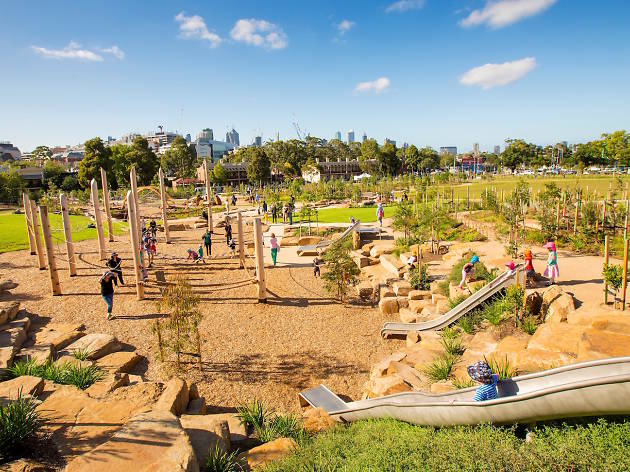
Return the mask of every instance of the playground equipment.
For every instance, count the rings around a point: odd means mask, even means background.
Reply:
[[[60,194],[60,204],[62,212],[63,226],[67,252],[70,276],[74,276],[77,274],[76,269],[76,258],[74,250],[74,246],[72,240],[71,228],[69,220],[67,201],[65,194]]]
[[[48,213],[48,208],[45,206],[40,206],[39,208],[41,224],[43,233],[47,256],[50,276],[53,295],[61,295],[61,289],[58,276],[54,253],[54,247],[51,234]]]
[[[113,232],[113,225],[110,208],[109,193],[106,171],[102,168],[100,168],[101,179],[103,196],[103,203],[106,216],[107,220],[108,232],[108,239],[111,243],[114,241]]]
[[[130,236],[133,257],[136,282],[137,299],[141,301],[144,297],[144,288],[141,271],[140,270],[140,245],[138,235],[136,208],[132,189],[127,192],[127,199],[130,203],[128,206],[128,216]]]
[[[105,244],[100,210],[99,205],[98,190],[96,180],[92,178],[91,183],[91,196],[93,207],[96,227],[99,247],[99,256],[101,260],[106,259]]]
[[[167,195],[165,189],[164,180],[164,176],[162,168],[160,167],[158,172],[160,184],[160,195],[162,211],[162,216],[164,228],[166,243],[170,245],[170,239],[169,226],[167,216]]]
[[[511,285],[518,284],[525,287],[525,272],[521,270],[522,266],[520,264],[515,267],[515,271],[508,270],[486,285],[443,315],[433,320],[419,323],[406,323],[388,322],[384,324],[380,335],[385,338],[395,335],[405,335],[411,331],[417,331],[438,330],[448,326],[484,302],[497,293]]]
[[[497,424],[524,423],[574,417],[630,414],[630,357],[620,357],[585,362],[503,380],[498,383],[498,399],[481,402],[474,402],[475,387],[439,394],[427,394],[419,392],[401,393],[378,398],[346,403],[323,385],[298,393],[301,406],[321,407],[335,420],[342,422],[382,418],[391,418],[419,425],[437,426],[474,425],[489,422]]]
[[[320,254],[324,252],[333,242],[342,240],[352,232],[356,230],[356,231],[360,231],[360,221],[356,221],[356,222],[350,225],[338,238],[331,240],[324,240],[314,245],[300,246],[297,250],[297,256],[307,256]]]

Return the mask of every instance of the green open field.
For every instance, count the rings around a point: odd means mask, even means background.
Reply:
[[[309,471],[341,471],[345,472],[376,471],[521,471],[607,471],[630,470],[630,421],[609,423],[602,420],[592,423],[568,425],[554,424],[536,427],[531,442],[525,442],[523,430],[517,431],[512,428],[491,426],[440,428],[420,427],[392,420],[375,420],[358,422],[320,434],[285,460],[271,463],[264,470],[268,472]]]
[[[0,253],[26,249],[29,249],[28,237],[26,231],[25,214],[15,214],[11,212],[2,212],[0,215]],[[97,238],[97,233],[96,228],[87,228],[88,224],[92,221],[88,217],[75,215],[70,215],[69,217],[72,230],[72,237],[74,242]],[[63,227],[61,215],[57,214],[50,214],[49,216],[54,244],[60,244],[64,243]],[[121,234],[128,230],[127,223],[114,222],[114,234]],[[107,237],[107,226],[105,222],[104,226],[104,233]]]
[[[357,220],[365,223],[374,222],[377,220],[376,215],[376,207],[358,207],[356,208],[333,208],[319,209],[317,215],[319,223],[349,223],[352,216]],[[392,216],[393,207],[389,206],[385,206],[384,209],[386,218]],[[300,218],[295,214],[293,219],[294,223],[299,222]],[[311,218],[311,222],[316,222],[316,217],[314,212]]]
[[[432,185],[428,188],[438,190],[440,194],[445,190],[448,197],[452,187],[455,200],[459,196],[462,200],[466,198],[467,194],[467,188],[470,187],[470,199],[479,199],[486,188],[490,189],[494,188],[500,193],[502,189],[506,194],[513,190],[520,179],[523,179],[529,184],[531,189],[535,192],[543,190],[546,183],[554,182],[561,188],[567,188],[572,189],[579,188],[585,191],[588,189],[590,195],[595,189],[599,195],[605,194],[609,189],[610,183],[615,189],[617,177],[613,178],[612,175],[603,176],[587,175],[581,176],[577,175],[565,176],[567,177],[559,176],[513,176],[500,177],[490,180],[475,180],[471,183],[467,184],[454,185]],[[630,183],[630,176],[626,175],[621,176],[624,186]]]

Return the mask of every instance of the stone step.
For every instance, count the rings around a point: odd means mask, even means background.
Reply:
[[[113,335],[101,333],[90,333],[80,338],[65,348],[60,354],[63,355],[72,355],[74,352],[79,351],[87,353],[87,358],[91,360],[95,360],[113,352],[119,351],[122,347],[118,340]]]
[[[118,351],[106,355],[95,361],[95,366],[113,373],[130,373],[135,366],[140,361],[141,357],[136,352]]]
[[[157,402],[153,407],[154,410],[159,411],[167,411],[178,416],[182,414],[186,411],[189,401],[189,387],[186,381],[178,378],[173,378],[166,383],[165,388]]]
[[[42,345],[51,344],[53,351],[58,351],[66,347],[85,335],[83,324],[55,323],[49,323],[44,326],[34,326],[30,334],[31,339],[35,345]]]
[[[18,313],[20,308],[20,303],[16,301],[7,301],[5,302],[0,302],[0,325],[4,324],[14,319]]]
[[[180,418],[181,425],[188,436],[198,461],[200,464],[204,464],[209,453],[217,447],[223,452],[228,452],[230,449],[230,430],[227,420],[220,420],[212,418],[211,415],[182,415]]]
[[[399,259],[394,256],[390,254],[382,254],[379,258],[381,265],[395,277],[401,278],[406,269],[406,265]]]
[[[44,387],[44,379],[32,376],[21,376],[1,383],[0,381],[0,405],[4,406],[9,402],[16,400],[20,394],[22,398],[39,396],[42,392]]]
[[[107,441],[94,449],[76,458],[66,466],[66,472],[76,472],[88,470],[92,472],[106,472],[130,470],[142,471],[146,470],[199,472],[199,464],[189,437],[182,427],[177,417],[171,413],[164,411],[153,411],[139,414],[131,419]]]
[[[25,362],[29,360],[33,360],[39,364],[44,364],[52,358],[52,349],[51,345],[34,345],[36,346],[25,347],[21,348],[18,354],[16,355],[15,360]]]
[[[292,438],[280,438],[261,445],[239,455],[239,459],[242,463],[245,470],[258,470],[265,467],[269,463],[281,459],[289,454],[297,448],[297,444]]]
[[[4,372],[7,368],[11,366],[14,359],[27,338],[27,332],[30,321],[27,316],[26,319],[17,319],[0,326],[0,373]]]

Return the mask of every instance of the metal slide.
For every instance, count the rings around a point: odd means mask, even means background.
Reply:
[[[418,331],[437,330],[448,326],[453,323],[473,309],[478,306],[503,289],[511,285],[515,284],[515,277],[513,271],[508,270],[500,275],[494,280],[486,285],[443,315],[433,320],[419,323],[410,323],[388,322],[384,324],[381,330],[381,336],[386,337],[394,335],[405,335],[411,331]],[[525,271],[519,270],[519,284],[524,287],[525,281]],[[515,270],[521,269],[522,265],[515,266]]]
[[[321,252],[323,253],[328,246],[335,241],[343,239],[356,229],[356,230],[360,230],[360,220],[354,223],[347,228],[339,237],[332,240],[324,240],[319,243],[314,245],[302,246],[297,249],[298,256],[302,256],[315,255]]]
[[[436,426],[473,425],[489,422],[497,424],[524,423],[573,417],[630,414],[630,357],[620,357],[584,362],[505,380],[498,382],[498,399],[476,403],[473,399],[476,387],[436,395],[417,392],[402,393],[383,397],[347,403],[322,385],[298,394],[302,406],[322,407],[334,420],[342,422],[382,418],[392,418],[414,424]]]

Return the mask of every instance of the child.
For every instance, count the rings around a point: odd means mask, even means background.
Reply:
[[[549,253],[547,261],[547,266],[543,276],[550,278],[548,285],[551,285],[555,283],[555,278],[559,276],[559,270],[557,260],[557,256],[556,247],[554,242],[550,241],[544,247],[548,249]]]
[[[228,247],[230,248],[231,252],[231,257],[232,259],[235,255],[235,250],[236,244],[232,236],[228,242]]]
[[[482,384],[475,393],[474,401],[483,401],[492,400],[498,398],[497,387],[498,375],[493,374],[488,364],[482,361],[478,361],[478,362],[468,367],[467,370],[469,375],[473,380]]]
[[[271,233],[269,243],[270,241],[271,251],[271,255],[274,267],[275,266],[276,266],[277,259],[277,255],[279,247],[277,239],[274,233]]]
[[[321,262],[317,255],[313,260],[313,268],[314,276],[315,278],[319,277],[321,278],[320,270],[320,266]]]
[[[533,258],[532,253],[530,249],[526,249],[524,252],[524,259],[526,275],[526,283],[530,285],[534,284],[536,280],[536,274],[533,265]]]
[[[191,260],[196,261],[198,257],[197,253],[193,250],[189,248],[187,251],[188,256],[187,259],[188,260],[193,259]]]
[[[101,287],[101,293],[102,297],[105,301],[107,306],[107,314],[106,319],[108,320],[112,319],[113,301],[114,293],[113,282],[117,276],[112,272],[107,269],[99,280]]]
[[[382,203],[379,203],[377,209],[377,219],[379,223],[380,226],[382,226],[382,221],[384,217],[384,209]]]
[[[197,258],[194,263],[198,263],[200,261],[201,261],[205,264],[204,254],[202,245],[199,245],[197,252]]]
[[[514,274],[515,270],[515,263],[512,261],[509,262],[504,265],[508,268],[508,269],[510,272],[510,274]]]
[[[463,289],[464,282],[468,288],[467,282],[471,279],[473,271],[474,271],[474,266],[479,260],[478,256],[474,255],[469,262],[464,265],[462,269],[462,279],[459,285],[459,289]]]

